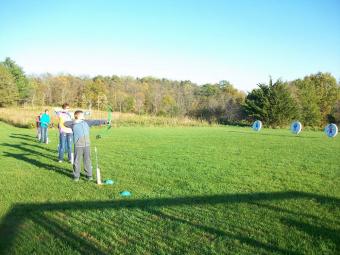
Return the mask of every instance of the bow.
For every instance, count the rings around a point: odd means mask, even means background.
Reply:
[[[112,118],[112,114],[113,110],[111,106],[108,106],[108,112],[107,123],[108,121],[107,127],[106,129],[98,134],[97,133],[96,139],[98,139],[102,138],[102,135],[111,129],[112,125],[111,124]]]

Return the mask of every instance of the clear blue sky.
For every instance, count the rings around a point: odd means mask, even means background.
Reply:
[[[165,77],[171,79],[189,79],[200,84],[225,79],[230,81],[238,88],[248,91],[260,82],[267,82],[269,75],[286,80],[290,80],[320,71],[331,72],[339,81],[340,75],[340,0],[220,0],[110,0],[57,0],[53,1],[45,0],[18,1],[14,0],[0,0],[0,60],[8,56],[14,59],[28,74],[48,72],[55,73],[65,72],[78,75],[83,74],[94,75],[98,74],[109,75],[114,74],[121,75]]]

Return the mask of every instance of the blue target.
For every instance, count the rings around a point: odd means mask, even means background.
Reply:
[[[301,132],[302,128],[302,124],[298,121],[294,121],[291,125],[291,131],[292,133],[297,135],[298,134]]]
[[[252,127],[254,131],[260,131],[262,127],[262,122],[260,120],[256,120],[253,124]]]
[[[338,127],[334,124],[328,124],[325,128],[325,132],[327,136],[331,138],[335,137],[338,133]]]

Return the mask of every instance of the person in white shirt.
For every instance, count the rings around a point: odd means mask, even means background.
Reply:
[[[68,159],[71,164],[73,164],[73,155],[72,151],[73,139],[73,134],[72,129],[65,126],[64,123],[72,120],[72,116],[69,112],[69,104],[65,102],[62,106],[62,110],[57,112],[56,110],[56,113],[59,119],[58,125],[59,131],[59,136],[58,157],[58,161],[63,163],[64,159],[64,154],[67,150],[68,155]]]

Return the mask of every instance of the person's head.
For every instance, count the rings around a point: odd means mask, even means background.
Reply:
[[[46,113],[44,114],[49,114],[49,110],[47,109],[46,108],[44,112]]]
[[[69,104],[68,103],[64,103],[62,106],[62,108],[64,111],[68,111],[69,109]]]
[[[77,110],[76,112],[75,110],[74,116],[76,120],[80,120],[84,119],[84,115],[83,111],[79,110]]]

